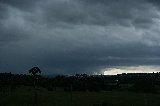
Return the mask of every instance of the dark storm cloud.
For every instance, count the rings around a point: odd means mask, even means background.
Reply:
[[[86,72],[91,73],[98,72],[106,66],[135,65],[154,65],[159,63],[160,51],[160,38],[159,34],[160,20],[159,21],[160,12],[156,5],[154,5],[155,1],[152,2],[148,0],[133,0],[135,1],[127,0],[44,0],[0,0],[0,52],[0,70],[3,71],[23,72],[33,66],[38,66],[47,73],[79,73]]]
[[[39,0],[0,0],[0,3],[5,5],[8,6],[13,6],[11,7],[18,8],[24,10],[29,10],[34,7],[37,2],[37,1],[41,1]]]
[[[160,1],[158,0],[147,0],[150,2],[156,5],[159,5]]]
[[[62,22],[74,24],[78,24],[105,25],[109,25],[118,24],[127,25],[127,26],[136,24],[139,22],[140,24],[144,24],[150,23],[152,22],[151,18],[156,16],[155,15],[155,14],[151,12],[147,13],[149,9],[148,8],[143,2],[138,3],[133,1],[125,0],[122,2],[114,0],[112,2],[111,0],[107,1],[100,0],[100,1],[95,0],[97,1],[84,0],[80,1],[74,0],[76,1],[67,2],[69,1],[61,2],[54,2],[44,5],[42,3],[43,10],[41,11],[46,11],[42,13],[44,17],[43,18],[50,22]],[[141,13],[139,13],[137,15],[137,11]],[[147,17],[144,16],[147,15]]]

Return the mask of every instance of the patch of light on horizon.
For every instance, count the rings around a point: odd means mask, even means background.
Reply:
[[[115,75],[125,73],[151,73],[156,72],[154,73],[159,72],[160,72],[160,66],[122,66],[120,67],[121,66],[117,67],[107,68],[103,69],[104,75]]]

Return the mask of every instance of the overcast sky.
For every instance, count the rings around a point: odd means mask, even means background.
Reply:
[[[88,73],[98,73],[107,68],[107,67],[142,66],[160,66],[160,4],[159,0],[0,0],[0,72],[5,72],[24,73],[34,66],[38,66],[45,74],[52,74],[56,73],[63,74]]]

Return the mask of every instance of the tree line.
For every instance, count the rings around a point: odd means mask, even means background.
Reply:
[[[30,70],[30,75],[20,74],[4,73],[0,73],[0,90],[2,90],[6,88],[10,88],[11,92],[12,91],[18,87],[24,85],[22,86],[27,86],[41,87],[45,88],[49,91],[56,91],[58,87],[59,88],[61,88],[66,92],[71,90],[74,91],[88,91],[92,92],[103,91],[122,90],[128,90],[138,92],[146,92],[153,93],[158,91],[158,87],[156,86],[160,86],[160,73],[141,73],[133,74],[135,73],[129,74],[121,74],[112,76],[102,75],[96,75],[78,74],[70,76],[64,75],[56,75],[58,76],[52,78],[41,76],[40,74],[38,75],[35,73],[42,73],[39,71],[32,73]]]

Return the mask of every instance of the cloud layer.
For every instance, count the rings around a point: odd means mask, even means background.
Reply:
[[[160,25],[160,13],[158,0],[133,0],[135,1],[127,0],[44,0],[0,0],[0,52],[0,72],[8,71],[24,73],[27,70],[33,66],[39,66],[46,73],[61,73],[66,74],[81,73],[85,72],[89,73],[100,72],[100,70],[107,66],[122,66],[145,65],[159,65],[160,59],[160,33],[159,29]]]

